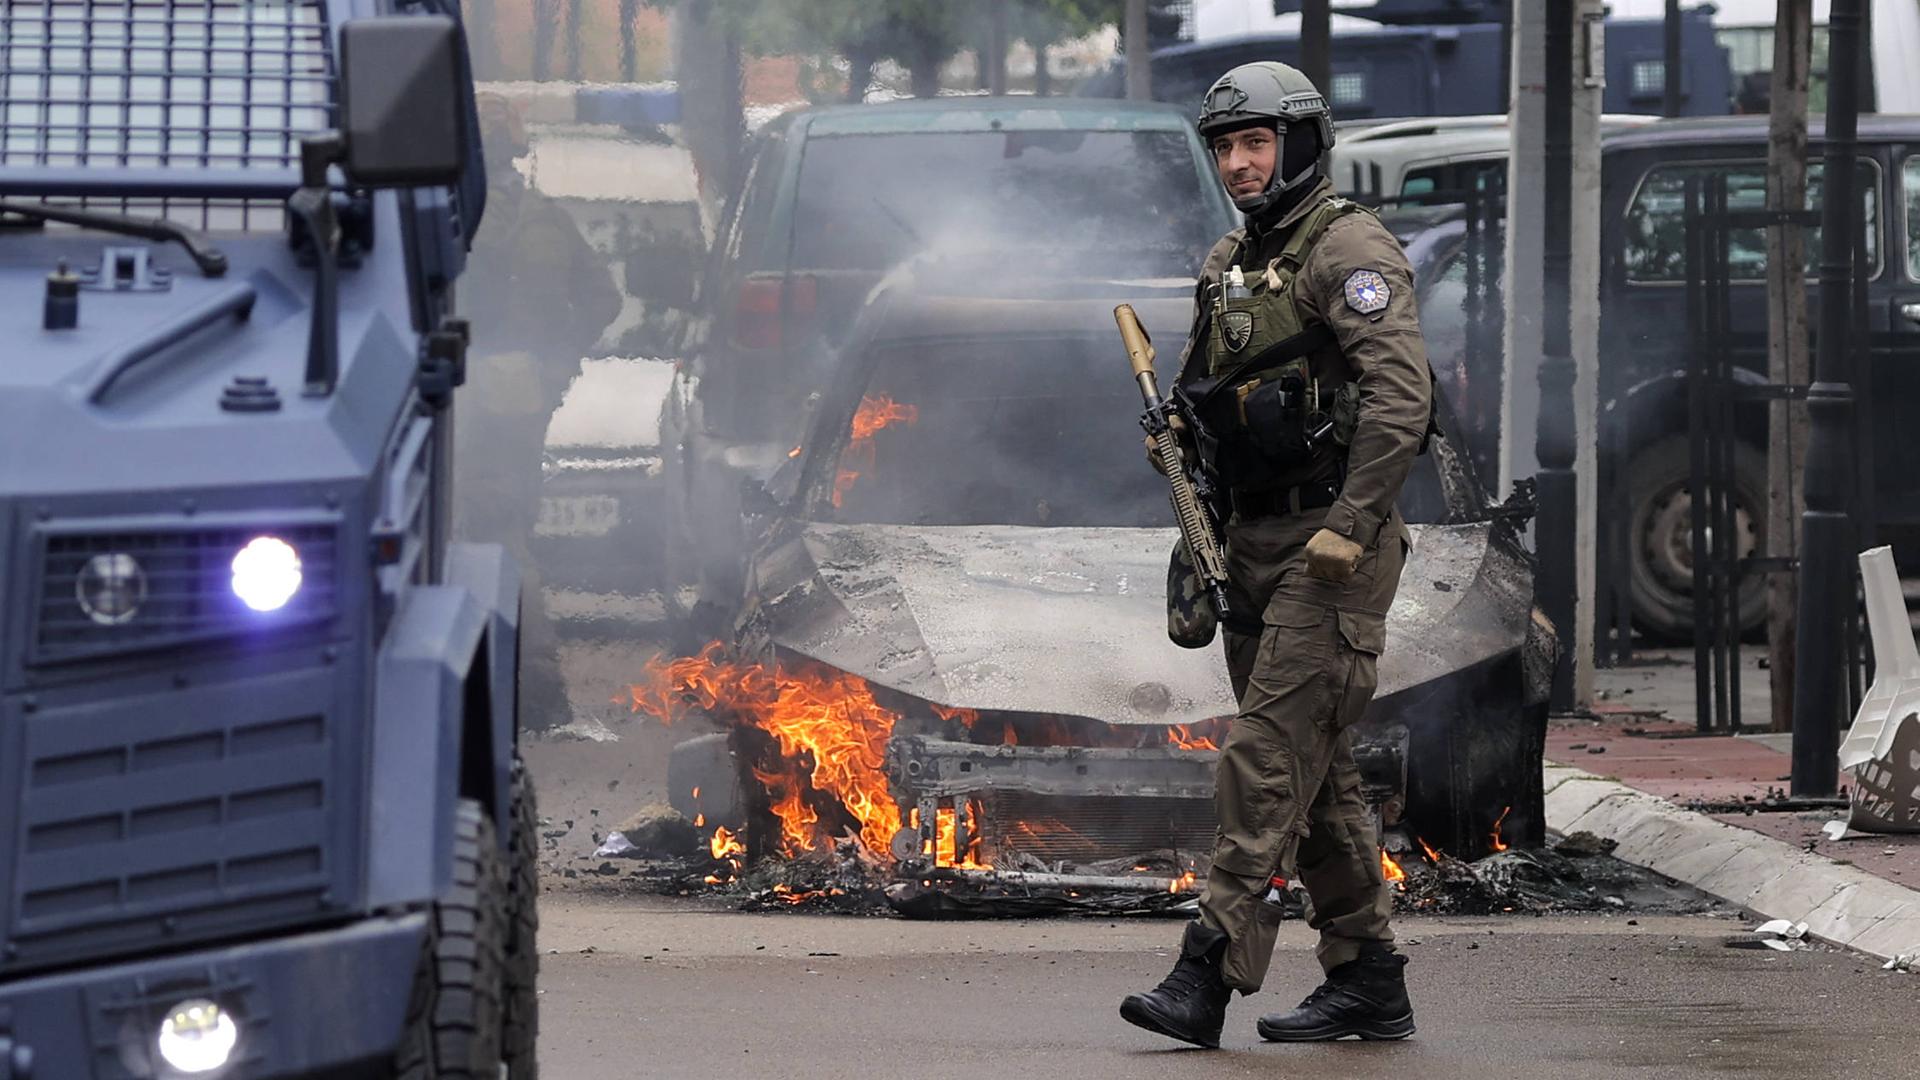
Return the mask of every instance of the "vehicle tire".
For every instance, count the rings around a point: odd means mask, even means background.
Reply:
[[[498,1080],[503,1048],[503,996],[507,926],[507,878],[491,818],[476,800],[462,799],[455,811],[452,879],[447,894],[432,906],[426,952],[416,979],[404,1039],[393,1070],[398,1080]]]
[[[1631,499],[1629,521],[1630,589],[1635,623],[1648,635],[1669,640],[1689,640],[1693,631],[1693,613],[1690,450],[1687,438],[1674,436],[1656,443],[1635,455],[1628,472]],[[1734,492],[1737,535],[1735,549],[1740,558],[1763,552],[1766,516],[1766,463],[1761,451],[1740,442],[1734,452]],[[1763,575],[1750,575],[1742,582],[1739,609],[1742,635],[1758,629],[1765,621],[1766,587]]]
[[[539,875],[537,840],[538,817],[534,784],[522,758],[516,753],[512,764],[511,789],[513,828],[506,878],[507,908],[505,956],[504,1051],[509,1080],[538,1080],[536,1049],[538,1026],[537,978],[539,963],[537,948]]]

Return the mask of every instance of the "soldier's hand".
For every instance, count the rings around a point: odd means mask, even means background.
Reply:
[[[1305,553],[1308,573],[1316,578],[1337,583],[1344,583],[1352,576],[1364,551],[1362,545],[1326,527],[1316,532],[1307,544]]]
[[[1144,438],[1146,455],[1149,465],[1162,475],[1166,476],[1166,469],[1158,454],[1156,440],[1150,435]],[[1185,448],[1186,424],[1180,416],[1176,414],[1169,416],[1169,428],[1175,436],[1176,443],[1184,456]]]

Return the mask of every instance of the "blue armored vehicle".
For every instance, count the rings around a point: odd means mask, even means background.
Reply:
[[[500,549],[452,544],[446,536],[451,407],[468,346],[452,293],[485,200],[471,82],[455,0],[9,0],[0,10],[0,619],[0,1080],[327,1076],[532,1078],[535,1074],[533,795],[515,755],[519,576]]]

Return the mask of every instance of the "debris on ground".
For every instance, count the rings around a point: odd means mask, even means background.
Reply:
[[[1026,858],[997,868],[916,867],[877,860],[856,842],[843,842],[832,850],[744,865],[744,848],[731,836],[694,856],[644,857],[628,854],[618,877],[596,885],[674,896],[703,896],[733,904],[743,911],[794,911],[941,920],[1077,916],[1190,917],[1196,909],[1199,884],[1186,860],[1169,851],[1081,866],[1050,865]],[[1435,851],[1436,859],[1402,859],[1404,878],[1396,884],[1395,907],[1404,914],[1485,915],[1600,912],[1684,914],[1716,910],[1713,899],[1611,856],[1613,841],[1578,832],[1543,850],[1509,849],[1470,863]],[[1277,899],[1284,918],[1303,917],[1300,894],[1290,891]],[[615,857],[604,846],[595,857]]]
[[[630,857],[674,858],[692,855],[706,848],[707,844],[691,820],[664,803],[652,803],[640,809],[620,824],[608,839],[610,845],[614,836],[621,836],[628,844]]]
[[[1891,958],[1882,966],[1882,970],[1896,971],[1908,973],[1920,971],[1920,953],[1902,953]]]
[[[1776,919],[1762,924],[1754,929],[1755,938],[1762,947],[1784,952],[1809,947],[1807,937],[1809,928],[1806,922],[1795,923],[1786,919]]]

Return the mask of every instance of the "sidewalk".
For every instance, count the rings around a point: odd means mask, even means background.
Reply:
[[[1920,837],[1854,833],[1836,842],[1820,832],[1828,822],[1846,817],[1845,807],[1798,812],[1761,810],[1759,805],[1788,788],[1790,768],[1786,737],[1765,734],[1698,736],[1693,722],[1694,678],[1691,651],[1649,654],[1640,665],[1598,673],[1597,719],[1556,719],[1547,734],[1548,825],[1562,832],[1586,829],[1620,842],[1619,855],[1770,917],[1808,922],[1813,935],[1885,958],[1920,949]],[[1743,718],[1750,730],[1768,725],[1766,674],[1751,651],[1742,664]]]

